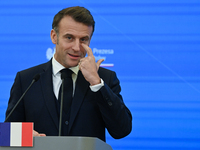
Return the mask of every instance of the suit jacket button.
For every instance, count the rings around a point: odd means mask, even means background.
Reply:
[[[65,124],[68,125],[70,123],[67,121],[65,121]]]
[[[112,106],[112,102],[109,101],[108,104],[110,106]]]

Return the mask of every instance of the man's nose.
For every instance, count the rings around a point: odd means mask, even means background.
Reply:
[[[77,39],[78,40],[74,40],[73,47],[72,47],[74,51],[80,51],[80,49],[81,45],[79,44],[81,44],[79,40]]]

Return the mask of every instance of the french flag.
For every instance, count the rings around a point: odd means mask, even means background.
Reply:
[[[7,146],[24,147],[33,147],[33,123],[25,122],[7,122],[3,123],[0,123],[0,146]]]

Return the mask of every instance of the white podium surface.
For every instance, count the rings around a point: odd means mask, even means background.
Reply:
[[[45,137],[34,137],[33,140],[33,147],[0,147],[0,150],[113,150],[112,147],[103,141],[97,138],[89,137],[84,137],[66,136],[67,137],[63,136],[59,137],[60,136],[47,136]]]

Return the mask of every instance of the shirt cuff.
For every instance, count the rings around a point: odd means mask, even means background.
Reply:
[[[97,92],[103,85],[104,87],[104,82],[101,78],[101,83],[96,85],[90,86],[90,88],[93,92]]]

